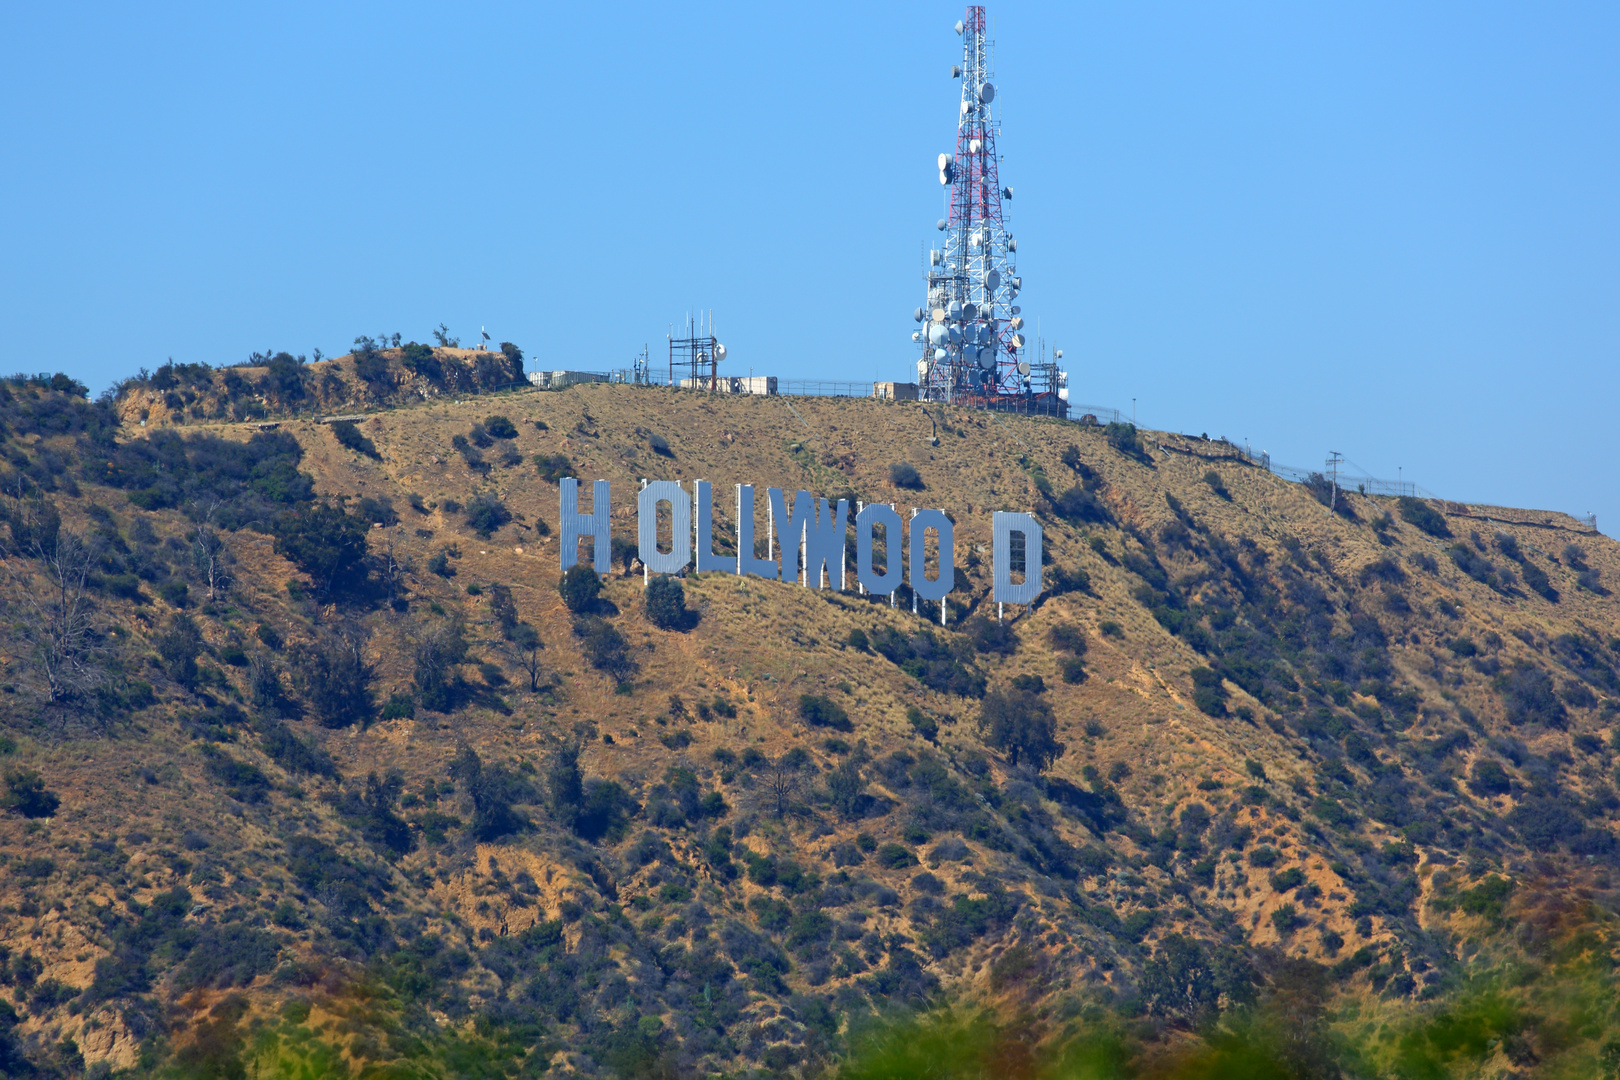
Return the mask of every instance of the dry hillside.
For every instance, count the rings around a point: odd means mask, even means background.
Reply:
[[[0,1053],[43,1076],[329,1053],[351,1066],[401,1061],[446,1038],[494,1075],[815,1070],[872,1009],[955,994],[1098,1002],[1178,1031],[1264,991],[1280,964],[1309,960],[1357,1004],[1338,1023],[1367,1032],[1453,988],[1531,880],[1602,904],[1616,859],[1620,548],[1558,515],[1538,525],[1494,523],[1455,507],[1338,494],[1338,508],[1199,439],[871,400],[716,397],[625,385],[459,396],[453,386],[342,426],[227,407],[162,412],[150,387],[106,405],[15,379],[4,394],[9,645],[1,709],[11,810],[0,821],[0,942],[15,1022]],[[686,617],[652,621],[630,550],[575,612],[558,589],[558,476],[612,481],[615,529],[632,542],[641,479],[709,480],[717,491],[716,547],[732,542],[733,483],[946,510],[954,520],[958,583],[944,630],[934,608],[715,573],[683,578]],[[989,596],[990,514],[1033,509],[1045,524],[1047,595],[998,624]],[[77,564],[85,567],[80,637],[51,636]],[[1530,1029],[1515,1035],[1544,1058],[1600,1047]],[[920,487],[896,487],[898,463],[914,466]],[[1501,1038],[1478,1061],[1508,1062]]]

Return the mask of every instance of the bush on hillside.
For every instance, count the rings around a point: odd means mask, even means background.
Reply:
[[[584,563],[577,563],[562,574],[559,583],[559,592],[569,610],[577,615],[591,612],[596,606],[601,589],[601,580],[593,567]]]
[[[1408,496],[1402,496],[1397,501],[1397,509],[1403,520],[1430,535],[1439,538],[1451,538],[1452,534],[1443,516],[1431,507],[1428,502]]]
[[[801,717],[810,725],[816,727],[825,727],[842,732],[853,732],[853,726],[845,709],[824,695],[802,694],[799,699],[799,709]]]
[[[18,770],[5,773],[7,792],[0,804],[7,810],[31,819],[45,818],[54,815],[60,805],[60,797],[46,788],[41,774],[32,770]]]
[[[1073,523],[1086,523],[1111,524],[1114,516],[1104,503],[1092,492],[1076,484],[1060,494],[1053,502],[1054,511],[1063,519]]]
[[[320,503],[281,514],[274,523],[274,550],[310,577],[318,595],[340,595],[357,590],[367,579],[366,546],[370,525],[364,519],[350,514],[340,505]]]
[[[497,495],[486,492],[476,495],[467,507],[466,522],[481,538],[488,539],[497,530],[512,521],[512,515]]]
[[[1016,767],[1023,761],[1039,772],[1043,771],[1065,752],[1065,746],[1055,738],[1055,719],[1049,705],[1038,695],[1027,690],[1011,689],[990,691],[985,697],[980,712],[978,726],[987,744],[1004,753],[1010,764]]]
[[[294,653],[295,682],[304,702],[320,723],[329,728],[340,728],[369,722],[373,713],[373,702],[370,687],[374,671],[364,658],[363,639],[358,633],[324,631],[314,640],[297,648]]]
[[[661,629],[676,631],[688,629],[693,613],[686,606],[683,584],[674,576],[661,575],[649,582],[644,595],[644,604],[648,620]]]
[[[378,461],[382,459],[373,442],[361,432],[355,422],[345,420],[332,422],[329,426],[334,437],[338,443],[346,448]]]
[[[921,476],[917,469],[907,462],[892,463],[889,469],[891,483],[896,487],[909,490],[923,490],[925,485]]]
[[[600,617],[587,615],[575,619],[573,629],[575,634],[581,641],[582,650],[589,663],[621,684],[632,678],[639,669],[639,665],[632,656],[629,642],[617,628]]]

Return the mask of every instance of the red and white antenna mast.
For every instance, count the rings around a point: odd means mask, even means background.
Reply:
[[[919,395],[924,399],[999,409],[1062,414],[1067,405],[1058,400],[1055,365],[1037,364],[1023,332],[1024,323],[1016,300],[1022,284],[1016,268],[1016,241],[1008,231],[1002,201],[1012,199],[1012,189],[1001,187],[996,146],[1000,128],[991,108],[997,94],[984,6],[970,6],[954,29],[963,38],[963,60],[951,73],[962,80],[954,154],[939,154],[939,182],[950,191],[948,217],[937,222],[942,242],[930,252],[927,273],[927,304],[913,313],[921,328],[912,337],[923,346],[918,366]]]

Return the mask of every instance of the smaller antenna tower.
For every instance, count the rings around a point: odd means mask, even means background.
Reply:
[[[726,359],[726,347],[715,337],[712,311],[705,316],[700,310],[696,319],[688,312],[682,336],[675,336],[672,329],[668,338],[669,350],[669,381],[671,386],[681,386],[683,380],[689,380],[688,386],[714,391],[717,387],[719,364]]]

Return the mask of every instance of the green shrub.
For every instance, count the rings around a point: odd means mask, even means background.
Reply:
[[[569,610],[576,614],[584,614],[595,609],[601,589],[601,581],[594,568],[584,563],[577,563],[562,574],[559,583],[559,592]]]
[[[1076,623],[1060,623],[1053,626],[1048,633],[1048,639],[1052,647],[1056,650],[1070,653],[1077,657],[1085,656],[1089,643],[1084,629]]]
[[[1065,746],[1055,738],[1055,720],[1050,706],[1039,695],[1026,690],[1011,689],[992,691],[985,696],[979,715],[979,730],[984,734],[986,743],[1006,754],[1010,764],[1016,767],[1022,761],[1026,761],[1038,772],[1043,771],[1065,752]]]
[[[141,590],[141,581],[135,573],[124,573],[109,576],[103,579],[103,587],[109,595],[139,604],[146,603],[147,599]]]
[[[1294,889],[1305,883],[1306,879],[1304,871],[1298,867],[1292,867],[1279,871],[1273,872],[1270,876],[1270,882],[1273,889],[1279,892],[1286,892]]]
[[[1194,701],[1199,710],[1209,715],[1218,717],[1226,715],[1227,692],[1220,674],[1207,667],[1192,668],[1191,674],[1194,685]]]
[[[574,621],[574,634],[581,639],[582,650],[589,663],[621,684],[632,678],[639,669],[639,665],[631,655],[629,643],[618,629],[603,619],[593,616],[583,616]]]
[[[1146,452],[1140,435],[1134,424],[1118,421],[1114,421],[1105,426],[1104,436],[1109,446],[1124,455],[1146,461]]]
[[[362,639],[332,631],[327,631],[296,651],[294,669],[295,681],[304,701],[319,722],[330,729],[368,723],[372,716],[373,704],[370,688],[373,671],[365,659]]]
[[[1475,761],[1469,773],[1468,786],[1475,795],[1484,798],[1508,794],[1511,789],[1511,778],[1503,766],[1493,759],[1482,758]]]
[[[896,487],[909,490],[923,490],[925,485],[921,476],[916,468],[907,462],[892,463],[889,469],[891,483]]]
[[[1222,478],[1219,473],[1213,470],[1208,470],[1203,477],[1203,481],[1217,497],[1225,501],[1231,501],[1232,497],[1229,491],[1225,486]]]
[[[60,806],[60,798],[46,788],[39,772],[31,770],[16,770],[5,773],[7,793],[0,803],[8,810],[29,818],[44,818],[52,816]]]
[[[337,443],[348,449],[373,459],[380,461],[381,457],[373,442],[361,432],[354,421],[342,420],[328,424]]]
[[[842,732],[853,732],[853,725],[845,709],[824,695],[802,694],[799,699],[799,709],[801,717],[811,726],[825,727]]]
[[[869,652],[870,648],[868,637],[864,630],[858,627],[851,630],[846,639],[847,646],[861,652]]]
[[[644,605],[648,620],[661,629],[676,631],[688,629],[692,614],[686,607],[683,585],[678,578],[661,574],[649,583],[644,594]]]
[[[550,455],[536,455],[533,459],[542,480],[553,484],[557,483],[560,479],[574,474],[575,468],[566,455],[559,453]]]
[[[895,870],[902,869],[918,865],[919,861],[914,853],[908,848],[903,845],[891,842],[883,844],[877,848],[876,857],[878,863],[888,869]]]
[[[918,735],[931,742],[937,738],[939,728],[937,722],[931,717],[915,706],[907,706],[907,718],[912,728]]]
[[[1259,868],[1268,868],[1275,865],[1279,861],[1280,855],[1276,849],[1267,845],[1261,845],[1252,849],[1248,854],[1248,861],[1250,865]]]
[[[349,514],[340,506],[324,503],[279,515],[274,524],[274,550],[310,576],[317,592],[324,595],[350,592],[363,583],[367,575],[365,561],[370,524],[364,520]]]
[[[483,427],[488,435],[496,439],[507,440],[517,438],[518,430],[513,422],[507,417],[503,415],[491,415],[484,420]]]
[[[1114,520],[1112,513],[1104,503],[1092,492],[1077,484],[1071,487],[1058,496],[1053,502],[1054,511],[1063,519],[1072,523],[1086,523],[1109,524]]]
[[[1430,535],[1439,538],[1449,538],[1453,535],[1446,523],[1445,518],[1425,501],[1403,495],[1397,501],[1397,509],[1403,520]]]
[[[467,507],[466,522],[481,538],[488,539],[498,529],[512,521],[512,515],[497,496],[489,493],[481,493],[473,498]]]

